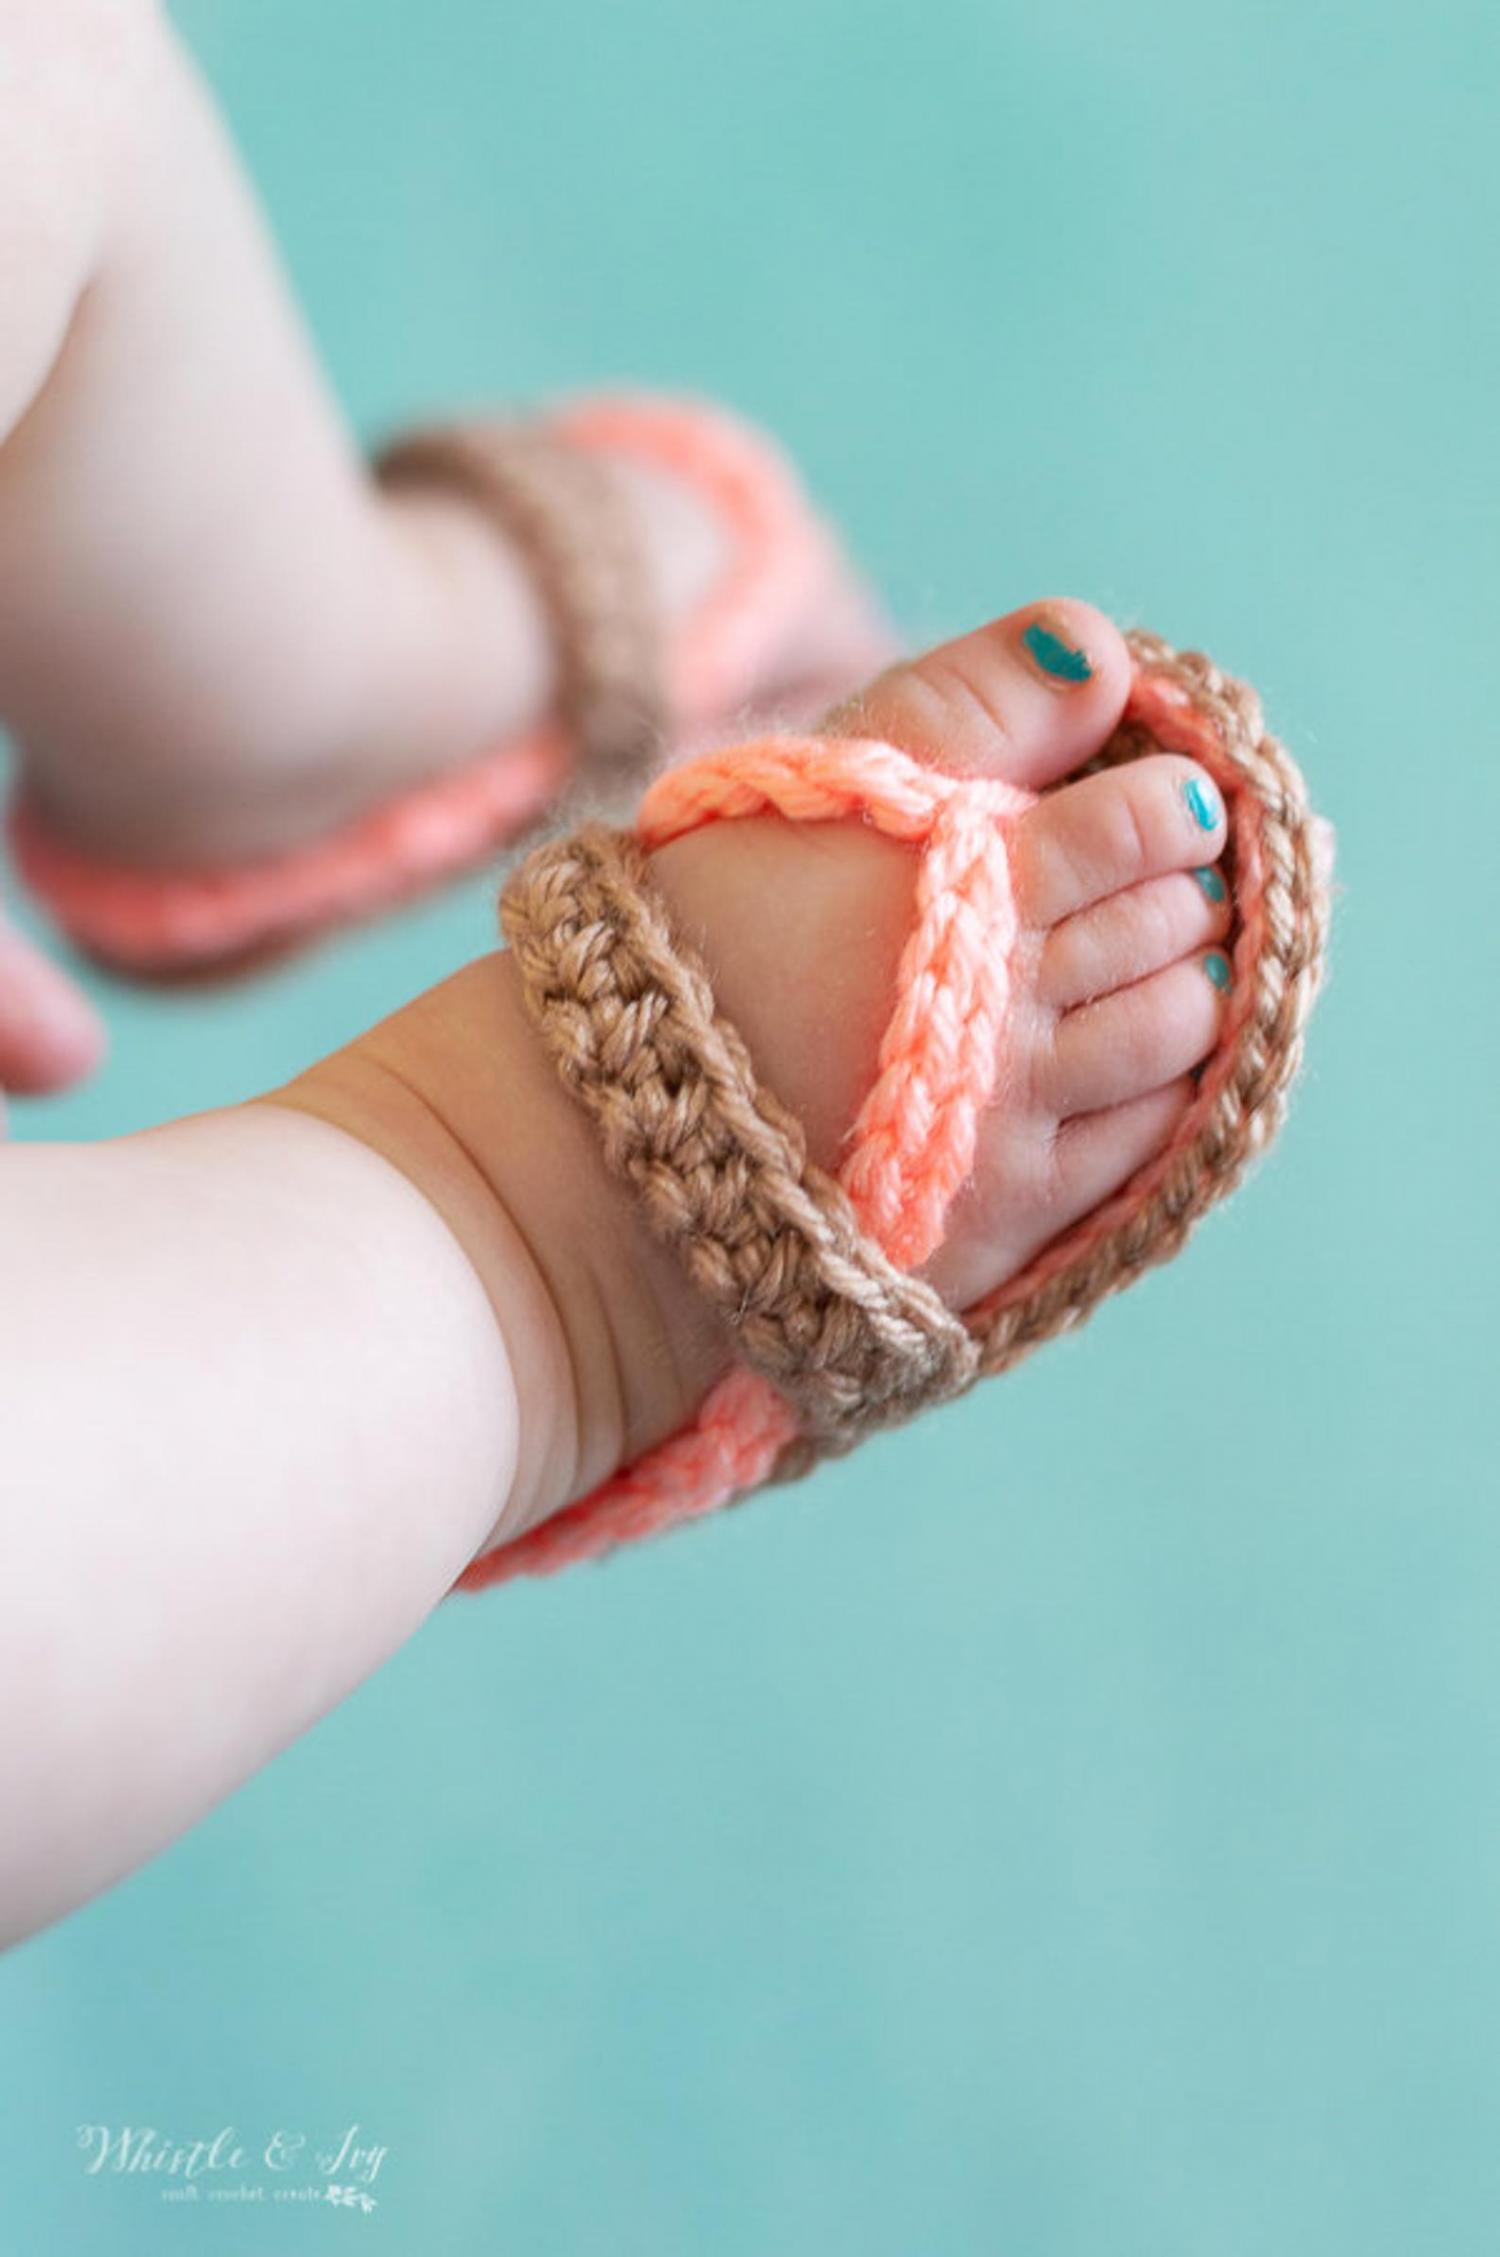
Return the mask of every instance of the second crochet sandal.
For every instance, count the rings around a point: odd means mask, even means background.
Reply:
[[[1281,1123],[1322,968],[1328,893],[1302,779],[1284,749],[1264,731],[1256,695],[1202,657],[1134,631],[1131,696],[1101,763],[1168,748],[1199,760],[1223,792],[1230,828],[1224,863],[1235,905],[1231,985],[1219,1039],[1188,1110],[1165,1148],[1094,1212],[1055,1239],[997,1291],[959,1318],[914,1274],[942,1241],[951,1200],[967,1176],[1004,1043],[1016,925],[1007,852],[1008,827],[1034,796],[997,780],[948,776],[879,741],[773,738],[708,755],[662,776],[646,794],[634,836],[595,825],[536,850],[509,880],[501,910],[531,1018],[568,1087],[595,1118],[609,1166],[637,1189],[651,1223],[735,1332],[740,1360],[684,1430],[544,1524],[475,1562],[459,1580],[467,1590],[563,1567],[703,1513],[1002,1372],[1179,1249],[1204,1211],[1233,1188]],[[743,1041],[718,1013],[704,967],[677,937],[647,871],[646,852],[700,825],[769,811],[798,822],[858,815],[921,850],[915,909],[874,1083],[857,1118],[837,1182],[810,1163],[798,1122],[756,1079]]]
[[[762,687],[765,669],[827,580],[835,544],[778,452],[748,425],[706,403],[624,394],[581,399],[531,425],[482,421],[419,432],[399,440],[376,458],[376,475],[389,487],[440,487],[463,495],[496,522],[528,561],[553,632],[560,688],[555,718],[458,769],[385,800],[332,836],[240,867],[166,872],[131,867],[71,848],[20,793],[8,811],[9,841],[22,876],[81,950],[116,969],[146,978],[227,966],[387,908],[479,862],[532,824],[579,773],[642,779],[665,734],[702,728],[730,717]],[[621,455],[681,479],[698,493],[730,535],[731,561],[695,614],[666,637],[646,607],[644,570],[629,511],[602,463]]]

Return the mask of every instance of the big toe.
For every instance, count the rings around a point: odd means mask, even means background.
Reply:
[[[1131,661],[1123,636],[1104,614],[1077,599],[1056,599],[1033,604],[890,669],[828,717],[825,727],[836,734],[878,737],[951,772],[990,773],[1028,790],[1040,791],[1072,772],[1099,751],[1121,717],[1129,689]]]

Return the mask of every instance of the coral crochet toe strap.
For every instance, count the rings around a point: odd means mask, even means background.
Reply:
[[[735,1329],[740,1360],[687,1428],[546,1524],[472,1564],[464,1588],[554,1569],[704,1512],[1004,1369],[1179,1247],[1202,1212],[1231,1188],[1280,1123],[1320,972],[1327,907],[1302,780],[1283,749],[1264,733],[1255,696],[1203,659],[1136,632],[1131,698],[1103,761],[1169,746],[1203,761],[1226,796],[1237,919],[1231,1003],[1193,1103],[1166,1148],[1118,1193],[960,1320],[911,1275],[942,1241],[950,1204],[972,1168],[978,1124],[1003,1059],[1017,925],[1006,844],[1011,823],[1033,797],[995,779],[948,776],[881,742],[838,738],[774,738],[712,754],[662,776],[645,797],[634,837],[594,828],[539,850],[512,877],[501,906],[530,1014],[566,1083],[596,1120],[609,1165],[638,1189],[652,1225]],[[795,1120],[756,1082],[744,1044],[716,1011],[705,970],[675,935],[647,871],[645,853],[705,823],[768,813],[804,823],[859,816],[920,850],[915,919],[898,967],[894,1007],[836,1185],[811,1165]]]

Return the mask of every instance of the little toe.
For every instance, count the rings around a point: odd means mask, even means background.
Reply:
[[[1211,866],[1223,851],[1226,837],[1224,801],[1209,775],[1192,760],[1173,754],[1154,754],[1078,780],[1047,796],[1018,819],[1014,834],[1012,862],[1020,914],[1035,928],[1052,926],[1127,887],[1177,871]]]
[[[1165,969],[1189,953],[1227,936],[1234,912],[1225,877],[1210,863],[1131,886],[1056,924],[1047,935],[1037,972],[1037,1000],[1063,1012]]]
[[[883,673],[824,720],[828,733],[878,737],[951,772],[991,773],[1025,789],[1041,790],[1081,765],[1101,748],[1118,721],[1128,695],[1131,659],[1121,633],[1105,615],[1075,599],[1056,599],[1024,608]]]
[[[1191,1071],[1208,1057],[1217,1041],[1232,975],[1228,956],[1212,948],[1064,1014],[1058,1022],[1049,1058],[1038,1069],[1039,1095],[1059,1120],[1130,1102]]]
[[[1166,1145],[1196,1093],[1192,1076],[1184,1075],[1165,1085],[1127,1102],[1062,1123],[1055,1142],[1053,1156],[1059,1206],[1055,1227],[1065,1228],[1099,1206]]]

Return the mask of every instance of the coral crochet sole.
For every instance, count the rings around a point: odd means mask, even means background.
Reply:
[[[7,813],[10,844],[19,872],[77,946],[105,964],[143,977],[209,970],[302,941],[327,928],[369,917],[480,862],[544,813],[572,776],[576,750],[564,726],[550,722],[459,769],[389,799],[337,833],[278,856],[235,867],[169,871],[127,867],[70,848],[19,793]],[[555,411],[537,427],[552,447],[597,460],[620,454],[681,478],[703,496],[731,534],[731,561],[696,613],[670,634],[661,653],[661,716],[672,729],[693,730],[723,719],[752,696],[769,661],[826,580],[834,543],[781,456],[761,435],[723,410],[691,401],[622,394],[580,399]]]
[[[569,1085],[602,1123],[611,1166],[646,1189],[651,1222],[689,1261],[741,1323],[741,1362],[710,1394],[691,1425],[542,1526],[471,1564],[459,1589],[555,1570],[702,1514],[1014,1363],[1180,1248],[1203,1212],[1232,1189],[1281,1123],[1321,972],[1327,921],[1326,874],[1300,774],[1263,727],[1256,695],[1204,659],[1134,631],[1129,703],[1101,763],[1170,748],[1201,762],[1224,793],[1231,830],[1223,864],[1235,899],[1232,982],[1219,1040],[1190,1107],[1166,1147],[1119,1191],[960,1320],[923,1302],[913,1272],[940,1243],[1003,1052],[1016,924],[1009,879],[1007,830],[1031,796],[990,780],[940,775],[887,744],[844,739],[772,739],[709,755],[661,777],[646,796],[628,854],[601,832],[541,849],[510,880],[502,910],[533,1020]],[[802,822],[857,815],[921,849],[916,918],[898,970],[895,1006],[837,1186],[806,1166],[794,1126],[750,1076],[742,1044],[714,1013],[700,967],[662,931],[642,853],[700,825],[768,811]],[[641,1024],[644,993],[671,1103],[656,1104],[640,1058],[631,1059],[630,1086],[609,1083],[612,991]],[[722,1155],[740,1209],[727,1219],[700,1187]],[[692,1163],[673,1176],[678,1123],[692,1112]]]

